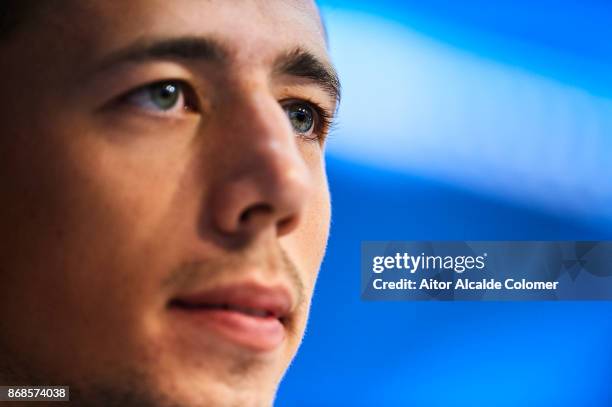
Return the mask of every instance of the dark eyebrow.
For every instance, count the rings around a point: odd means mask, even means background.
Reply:
[[[322,61],[310,52],[301,48],[296,48],[283,54],[277,58],[274,66],[275,73],[288,75],[311,80],[324,89],[333,98],[336,103],[340,102],[341,92],[341,88],[338,75],[334,68],[329,64]]]
[[[142,62],[150,60],[171,59],[197,60],[210,62],[227,63],[228,59],[228,53],[225,47],[218,41],[213,38],[193,37],[181,37],[172,39],[150,40],[140,40],[122,49],[112,52],[98,64],[98,68],[102,70],[118,64],[130,62]],[[329,64],[322,61],[310,52],[299,47],[282,54],[276,58],[273,68],[275,73],[293,76],[311,80],[324,89],[338,104],[341,94],[340,80],[334,68]]]
[[[113,52],[102,60],[99,68],[104,69],[113,65],[129,62],[141,62],[149,60],[172,59],[201,60],[215,62],[225,62],[227,58],[227,54],[223,46],[217,41],[211,38],[191,37],[179,37],[179,38],[156,40],[141,40],[120,50]]]

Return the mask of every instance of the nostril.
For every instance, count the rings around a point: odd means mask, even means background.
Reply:
[[[281,236],[286,234],[293,230],[297,225],[298,221],[298,217],[296,216],[288,216],[280,221],[278,224],[278,235]]]
[[[253,205],[245,210],[240,216],[240,223],[244,225],[249,225],[247,224],[252,223],[254,218],[265,217],[270,217],[273,213],[273,209],[270,204],[261,204]]]
[[[242,212],[239,218],[239,228],[243,230],[248,230],[253,232],[274,224],[278,235],[281,236],[286,234],[296,227],[298,217],[294,214],[289,214],[286,216],[281,218],[279,212],[271,205],[262,203],[251,206]]]

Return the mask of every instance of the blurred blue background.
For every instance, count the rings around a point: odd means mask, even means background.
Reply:
[[[277,406],[556,406],[612,406],[612,302],[453,303],[408,303],[361,302],[360,295],[359,253],[361,240],[612,240],[612,3],[608,0],[544,1],[364,1],[320,0],[329,33],[331,53],[343,81],[344,94],[338,124],[328,143],[328,169],[334,214],[329,248],[317,285],[308,330],[301,349],[279,390]]]

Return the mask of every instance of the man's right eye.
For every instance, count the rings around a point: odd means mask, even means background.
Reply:
[[[139,109],[143,110],[152,114],[163,115],[177,115],[197,111],[197,106],[194,99],[194,93],[188,85],[180,81],[162,81],[144,86],[129,93],[122,98],[122,102]]]

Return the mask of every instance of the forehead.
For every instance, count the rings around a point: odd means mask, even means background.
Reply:
[[[139,40],[188,36],[213,37],[223,43],[231,55],[238,60],[254,62],[259,61],[271,61],[278,52],[298,46],[308,50],[322,59],[327,59],[324,33],[317,8],[313,1],[301,0],[141,0],[119,1],[97,0],[69,0],[55,19],[55,23],[67,37],[81,45],[91,58]]]

